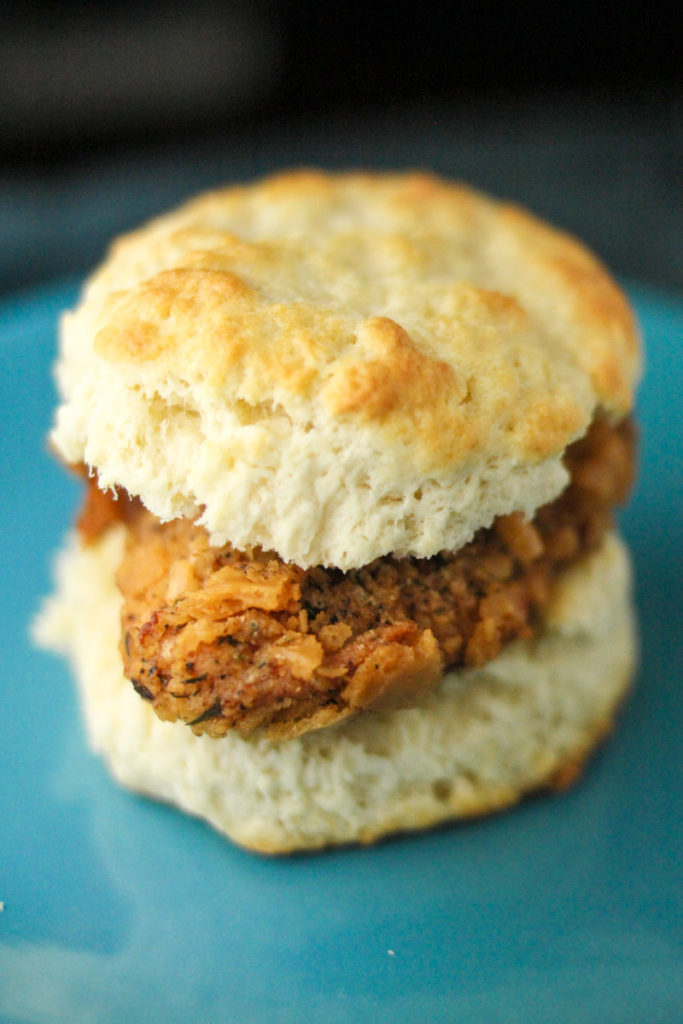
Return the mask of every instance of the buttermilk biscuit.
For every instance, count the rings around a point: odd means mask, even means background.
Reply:
[[[96,467],[101,488],[121,485],[161,519],[198,516],[215,544],[258,545],[300,566],[331,565],[346,570],[388,554],[425,556],[460,547],[497,516],[518,509],[529,515],[560,492],[568,480],[561,459],[567,444],[584,433],[598,408],[617,418],[629,410],[638,358],[634,324],[623,297],[592,256],[574,242],[514,208],[424,175],[326,175],[303,172],[205,196],[119,242],[87,287],[81,305],[64,319],[58,378],[63,398],[51,440],[66,461]]]
[[[626,299],[596,259],[576,242],[513,207],[425,174],[328,174],[304,171],[211,193],[119,240],[63,321],[57,375],[61,400],[51,438],[58,455],[87,478],[85,506],[60,563],[57,592],[38,623],[40,641],[67,653],[79,678],[89,736],[122,783],[199,815],[244,846],[272,853],[362,840],[506,807],[533,788],[568,785],[609,725],[632,676],[635,653],[628,555],[614,531],[613,509],[628,496],[634,464],[633,394],[639,372],[638,334]]]

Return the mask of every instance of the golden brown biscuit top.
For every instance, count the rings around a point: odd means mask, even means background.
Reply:
[[[159,494],[102,452],[97,433],[113,429],[101,419],[115,380],[125,394],[123,413],[154,437],[160,417],[172,437],[220,448],[220,463],[226,472],[252,459],[256,481],[259,459],[304,460],[314,479],[350,444],[367,464],[360,486],[376,487],[372,477],[382,452],[378,500],[402,500],[408,486],[421,493],[423,481],[436,481],[442,490],[497,464],[534,465],[560,456],[566,445],[584,432],[598,407],[617,417],[630,409],[638,366],[638,342],[632,316],[624,297],[595,258],[579,244],[515,208],[425,174],[327,174],[307,171],[280,175],[257,184],[212,192],[120,240],[87,288],[82,306],[65,326],[61,372],[66,408],[54,437],[65,453],[95,464],[106,481],[127,485],[160,515],[204,509],[207,524],[217,534],[237,542],[229,500],[191,469],[165,481]],[[321,440],[317,448],[300,444],[311,431]],[[273,436],[282,441],[280,456],[271,452]]]

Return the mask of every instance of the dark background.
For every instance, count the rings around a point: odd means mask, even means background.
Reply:
[[[683,118],[679,11],[672,5],[539,4],[465,0],[458,3],[316,3],[304,0],[133,4],[111,0],[99,3],[5,4],[0,15],[0,289],[10,290],[89,269],[111,236],[202,188],[300,163],[328,166],[429,167],[519,201],[585,238],[622,275],[680,291],[683,268]]]

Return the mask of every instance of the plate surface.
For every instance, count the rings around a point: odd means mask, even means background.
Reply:
[[[30,646],[27,627],[50,583],[52,557],[77,505],[79,488],[51,459],[44,444],[55,400],[50,376],[58,312],[75,300],[76,284],[62,283],[0,305],[2,416],[2,733],[0,751],[0,1020],[5,1024],[56,1022],[226,1022],[230,1024],[392,1022],[495,1024],[499,1022],[674,1022],[683,1016],[680,747],[683,719],[683,471],[683,302],[636,287],[630,288],[647,342],[647,372],[640,394],[642,465],[636,496],[621,520],[635,558],[642,639],[642,670],[617,732],[592,762],[580,784],[564,796],[536,798],[502,816],[358,849],[270,860],[239,851],[201,822],[118,789],[85,744],[72,684],[65,665]]]

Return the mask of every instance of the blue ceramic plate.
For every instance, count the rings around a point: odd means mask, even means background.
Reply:
[[[271,861],[236,849],[202,823],[118,789],[86,746],[67,668],[28,643],[28,622],[50,585],[51,558],[78,502],[78,487],[49,459],[44,442],[54,401],[50,375],[58,311],[73,300],[76,286],[62,284],[0,305],[2,416],[2,662],[0,772],[0,1019],[5,1023],[224,1022],[231,1024],[390,1022],[400,1024],[534,1022],[660,1022],[670,1024],[683,1018],[680,756],[683,659],[683,401],[683,301],[631,288],[647,341],[648,371],[640,394],[642,469],[635,499],[622,520],[636,560],[643,649],[638,685],[612,740],[591,763],[582,782],[565,796],[534,798],[510,814],[362,848]]]

